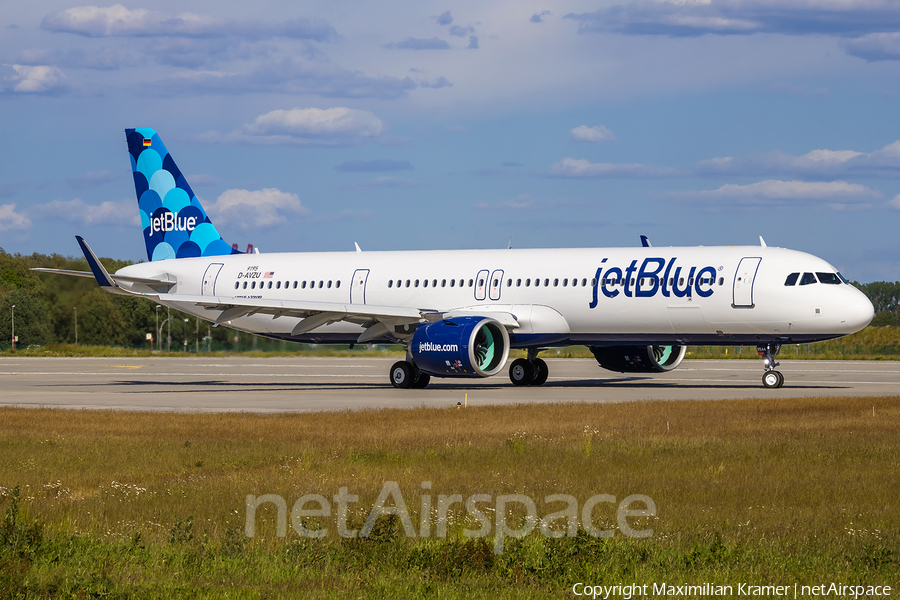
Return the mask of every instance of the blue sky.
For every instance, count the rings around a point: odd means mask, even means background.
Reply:
[[[858,281],[900,280],[900,4],[873,0],[584,1],[430,2],[154,1],[96,5],[51,0],[8,4],[0,15],[0,244],[8,252],[78,254],[73,235],[82,234],[100,255],[133,260],[145,259],[123,129],[148,126],[157,130],[226,241],[270,251],[365,250],[481,248],[516,247],[635,246],[643,233],[656,245],[755,245],[762,234],[769,245],[800,249],[823,257]]]

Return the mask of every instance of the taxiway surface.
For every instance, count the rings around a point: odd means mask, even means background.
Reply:
[[[436,379],[424,390],[395,390],[388,381],[388,370],[395,358],[191,358],[30,358],[0,357],[0,406],[137,410],[142,411],[213,412],[236,411],[277,412],[425,406],[446,407],[468,399],[469,405],[578,401],[607,402],[670,400],[889,395],[900,394],[900,362],[783,360],[779,370],[786,376],[783,389],[764,389],[761,384],[762,364],[754,360],[687,360],[675,371],[662,374],[619,374],[603,370],[591,359],[546,359],[550,368],[550,380],[542,387],[515,387],[504,374],[485,379]]]

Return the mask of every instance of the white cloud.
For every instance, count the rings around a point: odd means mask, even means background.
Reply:
[[[379,138],[385,131],[384,123],[371,112],[343,107],[325,109],[311,108],[285,110],[277,110],[261,115],[241,129],[223,137],[213,133],[203,136],[204,141],[215,142],[238,142],[267,145],[285,144],[334,146],[339,145],[354,145]]]
[[[208,212],[215,223],[235,225],[245,230],[286,223],[290,217],[307,215],[309,211],[301,202],[296,194],[283,192],[276,188],[265,188],[260,190],[250,191],[242,189],[230,189],[221,194],[216,201],[207,206]]]
[[[392,42],[384,45],[384,48],[389,49],[427,50],[444,50],[452,48],[447,42],[439,38],[435,37],[425,39],[421,38],[413,38],[409,37],[399,42]]]
[[[75,224],[87,226],[94,225],[140,225],[139,212],[135,201],[107,201],[97,205],[89,205],[79,198],[66,201],[56,200],[33,207],[30,212],[37,216],[45,218],[58,219]]]
[[[372,98],[393,99],[403,97],[418,86],[409,75],[403,78],[387,76],[369,77],[360,72],[330,67],[296,57],[255,64],[252,69],[239,71],[209,70],[181,71],[158,84],[161,91],[172,93],[233,94],[264,93],[278,93],[296,95],[315,95],[334,98]]]
[[[814,150],[802,156],[793,156],[778,151],[744,158],[722,157],[701,161],[696,168],[697,174],[714,176],[727,175],[789,175],[808,178],[825,178],[834,179],[842,177],[855,176],[894,178],[900,177],[900,141],[896,141],[880,149],[870,153],[848,150],[839,151],[823,149]]]
[[[542,205],[535,199],[526,193],[514,199],[496,203],[478,203],[472,206],[480,210],[495,210],[499,209],[506,210],[531,210],[549,207],[549,205]]]
[[[834,210],[842,210],[867,208],[871,206],[867,201],[881,197],[880,192],[859,184],[852,184],[845,181],[816,182],[800,181],[766,180],[746,185],[726,184],[715,190],[700,190],[672,193],[671,196],[712,200],[721,205],[718,201],[733,202],[738,205],[786,205],[798,203],[821,202],[825,206]]]
[[[574,128],[570,131],[570,138],[572,141],[585,142],[592,142],[615,141],[616,137],[609,129],[604,126],[599,126],[589,127],[585,125]]]
[[[900,209],[900,194],[896,196],[888,202],[889,206],[896,209]]]
[[[900,60],[900,32],[892,32],[888,33],[873,33],[854,40],[848,41],[844,46],[847,53],[871,62],[886,60]]]
[[[592,13],[568,14],[565,18],[579,21],[579,32],[612,32],[635,35],[697,36],[707,34],[725,34],[780,33],[798,35],[818,34],[846,36],[877,32],[894,31],[900,27],[900,14],[895,3],[882,0],[707,0],[703,1],[648,2],[634,1],[598,10]]]
[[[591,178],[635,178],[639,179],[650,178],[677,177],[680,173],[675,169],[658,167],[636,163],[625,164],[609,163],[592,163],[585,159],[566,158],[551,167],[549,175],[554,177]]]
[[[0,231],[5,231],[27,229],[31,227],[32,223],[28,217],[24,214],[16,211],[17,204],[13,203],[0,205]]]
[[[239,36],[244,39],[259,40],[280,37],[326,41],[334,40],[338,37],[332,26],[319,19],[298,18],[269,23],[252,20],[221,19],[209,16],[185,13],[174,17],[142,9],[131,10],[120,4],[108,7],[88,6],[74,7],[47,15],[41,22],[41,28],[52,31],[72,33],[88,37],[208,37]]]
[[[0,90],[11,91],[19,93],[45,93],[59,90],[66,87],[66,79],[62,71],[58,67],[43,65],[27,65],[14,64],[5,66],[0,73]]]

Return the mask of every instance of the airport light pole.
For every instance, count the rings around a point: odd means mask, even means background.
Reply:
[[[200,352],[199,351],[199,317],[196,318],[195,340],[195,354]]]
[[[186,334],[186,329],[189,319],[187,318],[184,319],[183,334],[183,351],[186,352],[187,345]]]
[[[16,349],[15,331],[14,326],[14,313],[15,305],[12,305],[11,310],[11,330],[12,336],[11,334],[12,346],[14,353]]]
[[[156,331],[155,329],[157,344],[159,345],[160,344],[161,332],[159,325],[159,320],[158,316],[159,305],[157,304],[155,308],[156,320]]]
[[[167,336],[167,351],[170,352],[171,350],[171,312],[169,307],[167,307],[167,321],[168,325]]]
[[[78,344],[78,334],[77,311],[77,307],[78,306],[74,307],[74,321],[75,337],[75,341],[76,347]]]

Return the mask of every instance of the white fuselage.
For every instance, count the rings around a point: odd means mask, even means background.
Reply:
[[[784,285],[790,273],[836,274],[836,269],[820,258],[797,251],[771,247],[653,247],[613,248],[245,254],[206,258],[184,258],[138,264],[122,268],[117,275],[152,278],[167,273],[177,281],[169,294],[338,303],[415,308],[443,313],[455,310],[488,316],[497,311],[514,315],[519,327],[509,330],[512,347],[639,344],[752,344],[773,341],[800,343],[828,339],[856,332],[866,326],[874,315],[871,303],[861,292],[844,282]],[[258,314],[232,320],[229,327],[274,338],[323,343],[354,343],[364,328],[342,321],[294,337],[290,334],[301,319]],[[174,301],[162,303],[210,321],[220,313]],[[132,291],[141,291],[141,284],[133,284]]]

